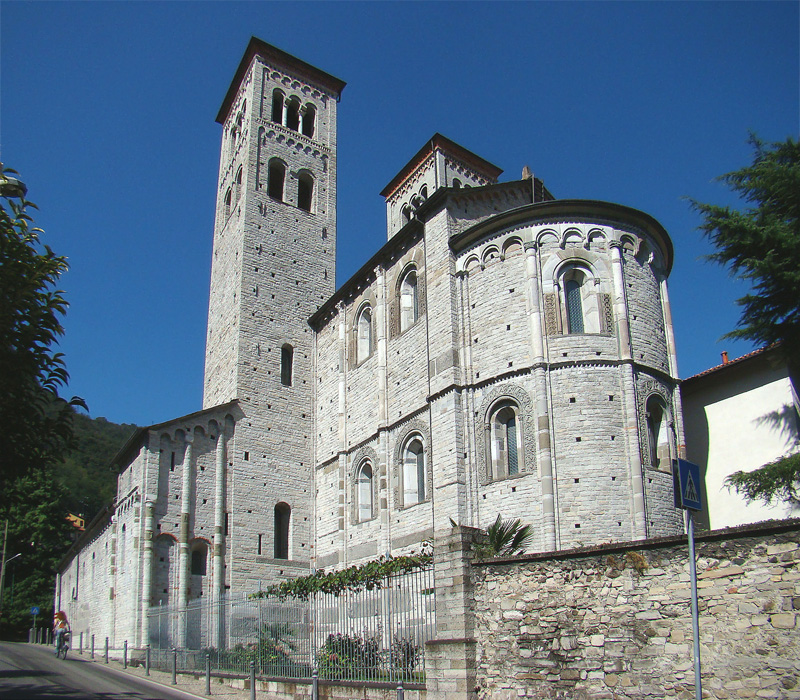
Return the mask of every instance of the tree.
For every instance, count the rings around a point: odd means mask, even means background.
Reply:
[[[482,557],[509,556],[523,553],[528,546],[532,543],[534,535],[531,525],[522,525],[520,519],[503,520],[499,513],[497,519],[486,531],[487,538],[485,543],[480,545],[476,549],[476,553]]]
[[[0,491],[19,475],[57,461],[71,440],[73,407],[84,403],[74,396],[69,402],[59,397],[58,389],[66,384],[68,377],[62,354],[52,350],[64,332],[60,321],[68,306],[63,294],[55,285],[67,268],[67,260],[39,242],[41,230],[32,226],[32,220],[27,210],[36,206],[24,199],[25,189],[10,185],[16,182],[0,164],[0,257],[0,425]]]
[[[75,406],[85,406],[79,397],[64,401],[57,392],[68,380],[63,355],[53,350],[64,331],[60,321],[68,306],[56,283],[67,268],[66,260],[41,243],[39,237],[41,230],[34,227],[27,209],[36,207],[25,199],[26,189],[0,163],[0,426],[0,522],[9,524],[8,552],[23,555],[13,561],[11,576],[13,596],[6,606],[7,580],[3,596],[3,634],[19,635],[30,622],[29,612],[32,605],[39,606],[43,614],[52,609],[53,574],[70,541],[63,491],[55,486],[54,466],[62,460],[73,439],[72,422]]]
[[[753,164],[719,178],[751,206],[741,211],[691,200],[692,207],[705,218],[700,230],[718,249],[705,258],[728,268],[733,276],[750,282],[752,291],[736,301],[742,309],[737,328],[722,337],[747,339],[760,344],[777,344],[788,362],[790,373],[796,375],[800,361],[798,350],[800,346],[800,143],[790,137],[784,142],[766,144],[751,133],[750,139],[754,152]],[[749,472],[737,471],[726,479],[726,485],[741,494],[749,501],[762,500],[769,503],[779,499],[800,506],[800,455],[794,453]]]
[[[743,309],[736,328],[723,337],[751,340],[761,345],[782,342],[788,353],[796,352],[800,338],[800,143],[790,137],[785,142],[766,144],[751,134],[750,141],[754,149],[753,164],[718,178],[752,206],[741,211],[727,207],[690,201],[693,207],[705,220],[699,228],[717,249],[705,258],[728,268],[735,277],[750,282],[753,290],[735,302]]]

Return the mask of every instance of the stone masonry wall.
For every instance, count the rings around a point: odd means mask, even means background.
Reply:
[[[520,698],[553,699],[694,698],[694,679],[688,550],[685,537],[673,537],[627,545],[530,556],[473,565],[476,620],[478,698],[510,700]],[[703,697],[718,698],[800,698],[800,635],[797,628],[800,602],[800,519],[706,533],[696,538]]]

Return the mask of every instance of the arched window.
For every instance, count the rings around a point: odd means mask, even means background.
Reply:
[[[292,386],[293,362],[293,346],[286,344],[281,347],[281,384],[285,386]]]
[[[240,166],[237,171],[235,178],[235,198],[237,202],[241,195],[241,188],[242,184],[243,170],[241,166]]]
[[[291,509],[289,505],[284,502],[279,502],[274,509],[274,559],[289,559],[289,538]]]
[[[412,268],[403,277],[400,284],[400,331],[402,332],[409,328],[415,323],[419,316],[419,305],[418,294],[417,273],[416,269]]]
[[[424,202],[428,197],[428,189],[427,185],[423,185],[420,191],[420,196]]]
[[[272,106],[271,121],[283,125],[284,96],[283,92],[276,88],[273,92]]]
[[[412,208],[409,204],[405,204],[401,210],[404,223],[408,223],[411,219],[413,213]]]
[[[367,359],[372,354],[373,346],[373,335],[372,312],[371,308],[365,304],[358,317],[357,326],[357,362],[360,363]]]
[[[583,307],[581,297],[581,284],[574,279],[568,279],[565,284],[565,294],[567,317],[568,333],[584,333],[584,328]]]
[[[294,98],[286,101],[286,127],[295,131],[300,131],[300,104],[298,100]]]
[[[513,401],[503,401],[494,407],[489,423],[491,476],[492,480],[500,480],[520,473],[522,464],[521,448],[522,444],[522,434],[518,406]]]
[[[232,204],[232,192],[230,187],[226,192],[224,199],[224,215],[226,219],[230,216],[231,212]]]
[[[569,266],[561,276],[563,295],[562,301],[564,310],[563,319],[567,334],[600,333],[601,329],[598,295],[595,289],[595,279],[588,269],[576,266]]]
[[[372,519],[374,506],[373,499],[373,475],[372,466],[366,459],[361,465],[358,471],[356,486],[357,514],[357,522],[363,522]]]
[[[654,468],[666,471],[671,471],[671,451],[670,430],[667,410],[662,400],[654,395],[647,400],[646,413],[648,440],[648,453],[650,465]]]
[[[277,159],[273,159],[269,162],[268,175],[268,196],[279,201],[283,201],[284,195],[284,186],[286,167],[284,163]]]
[[[202,542],[194,546],[191,553],[191,575],[206,576],[207,572],[207,545]]]
[[[315,128],[316,110],[314,106],[309,103],[304,107],[302,118],[302,134],[311,138],[314,136]]]
[[[298,177],[298,201],[297,206],[302,209],[308,212],[312,211],[313,192],[314,182],[313,178],[309,172],[301,172]]]
[[[406,444],[403,451],[402,476],[402,486],[403,506],[410,506],[426,500],[426,482],[425,455],[422,441],[419,436],[413,436]]]
[[[452,183],[452,187],[456,188],[460,188],[462,187],[462,183],[461,182],[458,178],[454,178]]]

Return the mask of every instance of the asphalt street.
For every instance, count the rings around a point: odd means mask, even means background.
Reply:
[[[86,653],[82,656],[71,650],[66,660],[55,657],[53,647],[47,646],[0,642],[0,700],[11,700],[195,700],[205,696],[199,694],[198,681],[185,681],[191,684],[193,693],[167,685],[169,677],[165,674],[154,674],[161,678],[161,683],[141,677],[137,673],[123,671],[119,662],[108,665],[92,661]],[[217,699],[250,697],[248,693],[218,686],[213,694]]]

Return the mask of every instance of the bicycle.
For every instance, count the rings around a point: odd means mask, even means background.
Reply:
[[[66,659],[69,646],[70,631],[65,631],[57,637],[56,657],[62,657],[63,654],[63,659]]]

